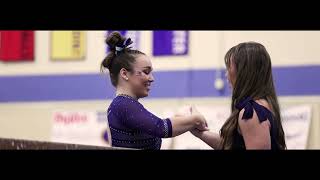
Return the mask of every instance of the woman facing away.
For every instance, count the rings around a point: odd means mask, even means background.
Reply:
[[[193,129],[191,133],[215,149],[269,149],[282,150],[286,149],[285,137],[281,122],[280,110],[274,86],[272,74],[272,68],[270,56],[264,46],[258,43],[251,42],[241,43],[231,48],[225,55],[225,62],[227,70],[226,75],[232,90],[231,114],[222,127],[219,134],[208,131],[201,131],[197,129]],[[195,108],[191,111],[198,113]]]
[[[168,138],[177,136],[193,129],[197,129],[201,131],[208,130],[205,119],[201,114],[197,113],[187,116],[180,117],[176,116],[170,118],[162,119],[149,112],[139,101],[139,99],[148,96],[151,85],[154,81],[154,78],[152,74],[153,69],[151,61],[147,55],[140,51],[130,49],[129,45],[133,43],[130,38],[125,38],[118,32],[113,32],[106,38],[106,43],[109,47],[110,51],[101,64],[101,70],[108,69],[112,85],[116,88],[116,96],[112,101],[107,111],[108,113],[108,121],[111,134],[112,146],[139,149],[152,149],[157,150],[161,148],[162,138]]]

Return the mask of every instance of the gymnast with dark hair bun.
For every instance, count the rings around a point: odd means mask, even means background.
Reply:
[[[138,50],[134,50],[129,47],[133,42],[130,38],[123,37],[120,33],[115,31],[113,32],[107,37],[106,42],[110,50],[108,54],[101,64],[101,71],[108,69],[112,85],[116,88],[116,94],[107,111],[108,121],[111,134],[111,143],[113,147],[119,147],[139,149],[145,149],[158,150],[161,148],[162,138],[169,138],[177,136],[194,129],[201,131],[208,130],[205,118],[199,113],[193,113],[192,115],[184,116],[176,116],[164,119],[159,118],[147,110],[139,101],[140,98],[147,97],[151,88],[151,84],[154,82],[154,78],[152,74],[153,69],[152,64],[148,56],[144,53]]]

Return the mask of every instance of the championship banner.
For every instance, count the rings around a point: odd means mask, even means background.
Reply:
[[[121,30],[123,31],[113,30],[115,31],[107,31],[106,36],[106,37],[110,35],[112,32],[117,31],[123,36],[127,38],[132,38],[130,39],[134,42],[129,46],[133,48],[130,49],[139,50],[140,50],[140,40],[141,32],[139,31],[125,31]],[[109,52],[108,45],[106,48],[106,53],[108,53]]]
[[[57,142],[75,144],[91,145],[102,146],[111,146],[111,138],[110,131],[108,127],[107,115],[106,112],[82,111],[53,111],[52,127],[51,140],[53,142]]]
[[[0,60],[6,62],[10,62],[29,61],[33,61],[34,59],[34,31],[0,31]]]
[[[51,47],[50,51],[51,59],[54,60],[80,60],[85,58],[86,48],[86,33],[83,31],[52,31],[51,34]]]
[[[153,56],[170,56],[183,55],[187,55],[189,50],[189,32],[187,31],[153,31]]]

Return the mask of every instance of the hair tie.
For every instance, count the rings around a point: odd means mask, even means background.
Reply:
[[[126,48],[134,42],[130,39],[132,38],[129,38],[125,40],[122,45],[118,46],[115,47],[116,52],[115,53],[117,56],[119,52],[121,52]],[[129,48],[131,48],[130,46]]]

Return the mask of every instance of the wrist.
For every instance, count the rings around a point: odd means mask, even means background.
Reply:
[[[195,127],[196,126],[201,124],[201,116],[198,114],[193,114],[192,117],[192,121]]]

